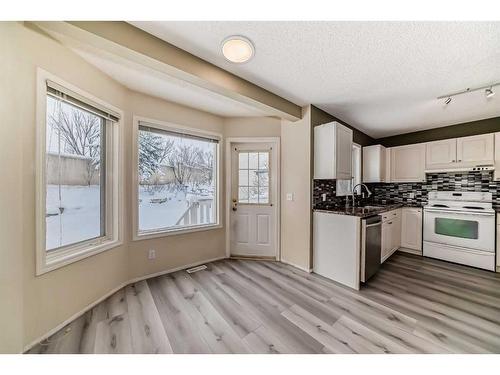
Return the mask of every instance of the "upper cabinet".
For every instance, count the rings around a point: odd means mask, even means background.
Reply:
[[[456,163],[456,139],[451,139],[447,140],[431,142],[426,144],[426,169],[441,169],[446,168],[452,163]]]
[[[473,166],[479,164],[483,164],[492,165],[494,161],[494,134],[485,134],[481,135],[458,138],[457,141],[457,163],[464,166]]]
[[[333,122],[314,127],[314,179],[352,179],[352,152],[353,134],[352,130],[337,122]]]
[[[425,144],[414,144],[403,146],[393,147],[390,149],[391,155],[391,182],[420,182],[425,181]]]
[[[363,183],[389,182],[386,178],[387,173],[386,172],[387,165],[386,160],[386,148],[381,145],[373,145],[371,146],[363,147]]]
[[[426,170],[449,170],[470,167],[478,165],[492,165],[494,161],[494,142],[495,144],[494,133],[474,136],[464,137],[426,143]]]
[[[494,152],[494,167],[495,165],[494,178],[496,180],[500,180],[500,132],[496,132],[498,133],[494,133],[494,145],[495,143]],[[499,260],[500,262],[500,256],[497,256],[497,260]]]

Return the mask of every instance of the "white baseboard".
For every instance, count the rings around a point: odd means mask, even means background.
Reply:
[[[48,338],[70,323],[75,320],[94,307],[121,289],[131,284],[144,280],[175,272],[189,268],[223,259],[226,259],[226,256],[222,256],[214,258],[196,262],[170,269],[134,278],[120,284],[95,301],[91,303],[46,333],[33,341],[24,347],[23,353],[29,350],[42,341]]]
[[[312,268],[307,268],[281,259],[280,262],[291,266],[299,269],[306,272],[311,273],[313,271]]]

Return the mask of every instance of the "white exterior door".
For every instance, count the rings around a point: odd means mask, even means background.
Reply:
[[[251,142],[253,143],[231,143],[231,186],[229,218],[230,226],[230,256],[277,257],[278,242],[277,237],[278,230],[277,225],[277,200],[279,199],[277,166],[278,160],[277,145],[273,143]]]

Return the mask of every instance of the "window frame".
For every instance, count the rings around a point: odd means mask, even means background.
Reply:
[[[357,166],[358,166],[357,172],[359,179],[358,183],[362,183],[362,146],[356,143],[352,143],[352,175],[351,179],[347,180],[336,180],[336,196],[350,196],[352,192],[352,188],[356,185],[355,182],[354,170],[355,166],[354,159],[355,153],[355,149],[357,149],[359,153],[359,158]],[[341,183],[345,183],[345,181],[349,181],[349,192],[344,191],[340,185]],[[357,196],[361,195],[361,188],[359,185],[354,193]]]
[[[239,202],[239,188],[244,186],[239,186],[239,174],[236,179],[237,181],[237,187],[236,185],[237,193],[238,205],[259,206],[272,206],[272,198],[274,198],[272,195],[272,188],[271,178],[272,180],[271,171],[271,156],[272,150],[243,150],[237,150],[238,160],[239,163],[239,156],[241,152],[250,153],[267,153],[268,155],[268,201],[267,203],[253,202]],[[239,166],[237,171],[240,171]],[[250,171],[249,167],[247,170]],[[260,185],[257,186],[260,187]],[[247,187],[250,188],[250,186]]]
[[[123,204],[123,195],[122,191],[123,181],[123,164],[121,160],[121,143],[123,128],[123,112],[110,104],[42,69],[37,67],[36,108],[36,123],[37,127],[36,136],[36,214],[36,275],[38,276],[118,246],[122,245],[122,220],[121,215]],[[81,99],[87,100],[88,105],[95,103],[119,115],[119,120],[110,124],[110,119],[104,119],[106,128],[105,139],[106,144],[105,155],[106,164],[104,168],[105,172],[105,215],[106,235],[78,242],[47,251],[46,246],[46,130],[47,125],[46,116],[48,91],[46,81],[50,81],[74,93]]]
[[[221,217],[222,203],[221,180],[222,176],[221,171],[222,151],[223,136],[219,133],[190,127],[160,120],[134,115],[133,118],[133,166],[132,170],[133,178],[133,187],[132,196],[133,202],[132,206],[133,210],[132,221],[133,230],[132,241],[137,241],[141,240],[195,232],[204,231],[222,228]],[[148,127],[169,132],[184,134],[190,134],[198,137],[215,139],[218,141],[216,149],[215,162],[215,178],[216,176],[215,187],[216,191],[214,197],[216,202],[214,203],[215,213],[215,223],[184,227],[170,227],[158,228],[157,230],[139,231],[139,145],[138,141],[139,133],[139,128],[141,123],[146,123]]]

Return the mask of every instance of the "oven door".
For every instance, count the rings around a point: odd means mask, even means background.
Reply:
[[[495,219],[494,214],[488,213],[479,213],[448,211],[439,209],[435,210],[430,208],[424,210],[424,241],[485,251],[494,252],[495,238]]]

